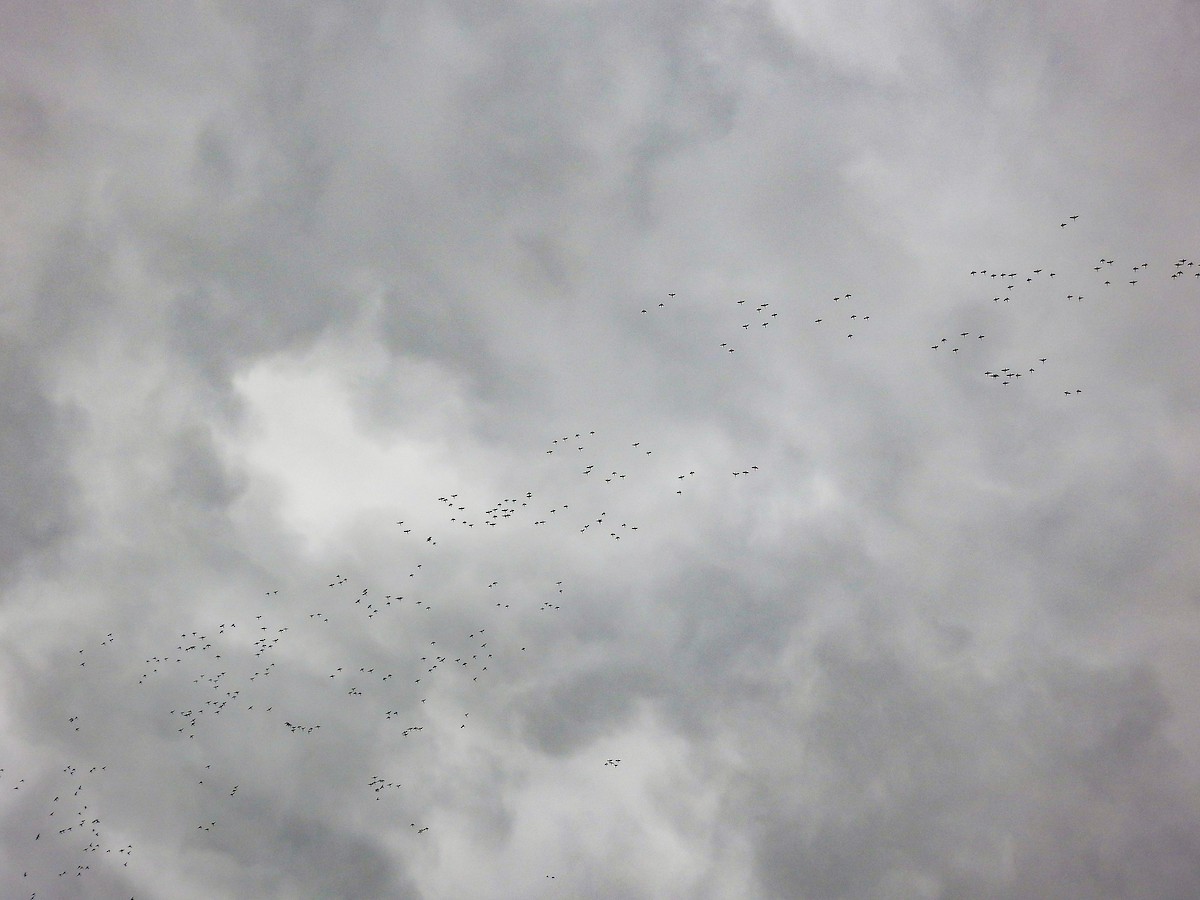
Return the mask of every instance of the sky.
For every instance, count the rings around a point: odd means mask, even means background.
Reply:
[[[0,5],[0,897],[160,900],[239,898],[785,898],[789,900],[1195,898],[1200,891],[1200,242],[1195,199],[1200,188],[1200,7],[1194,3],[757,0],[113,2]]]

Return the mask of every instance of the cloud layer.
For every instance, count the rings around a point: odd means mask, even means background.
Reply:
[[[0,210],[0,623],[4,727],[0,731],[0,893],[7,897],[211,897],[1184,898],[1200,894],[1198,611],[1200,250],[1195,221],[1199,14],[1187,4],[1054,5],[759,3],[340,3],[310,0],[173,9],[133,1],[93,11],[51,2],[0,13],[0,168],[9,187]]]

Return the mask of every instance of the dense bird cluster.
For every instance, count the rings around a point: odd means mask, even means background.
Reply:
[[[368,728],[395,737],[389,762],[406,776],[361,773],[348,783],[366,799],[394,804],[415,841],[431,831],[405,788],[422,778],[410,768],[422,743],[468,739],[471,710],[492,703],[491,686],[520,673],[522,657],[545,632],[541,622],[572,607],[565,580],[543,573],[491,573],[468,586],[457,568],[441,565],[438,547],[474,530],[476,535],[535,528],[547,541],[638,540],[650,529],[637,520],[647,498],[680,496],[731,476],[739,481],[761,474],[759,465],[732,459],[718,470],[636,435],[607,436],[589,428],[566,428],[533,452],[530,481],[482,503],[458,490],[445,490],[430,501],[434,516],[407,511],[395,522],[397,570],[389,583],[367,583],[340,571],[312,586],[260,588],[254,610],[173,632],[150,651],[136,676],[126,674],[112,631],[78,649],[72,660],[81,677],[101,682],[110,697],[157,709],[153,739],[190,746],[180,773],[190,785],[186,803],[195,815],[183,841],[212,842],[235,806],[255,796],[253,761],[238,758],[241,738],[249,734],[265,754],[283,752],[279,738],[333,749]],[[21,879],[84,878],[101,864],[128,868],[136,848],[120,834],[109,834],[95,798],[116,762],[108,760],[18,779],[0,767],[0,787],[21,795],[20,816],[28,832],[28,862]],[[1063,300],[1082,305],[1100,291],[1146,287],[1161,269],[1163,283],[1200,274],[1195,261],[1182,256],[1169,264],[1120,263],[1106,255],[1084,272],[1065,276],[1047,266],[970,269],[970,277],[990,285],[980,300],[1010,307]],[[818,337],[866,344],[877,322],[855,294],[847,292],[811,304],[730,300],[716,349],[731,354],[775,337],[791,313]],[[976,367],[992,383],[1011,388],[1054,377],[1051,351],[1001,359],[991,348],[1000,342],[977,328],[948,329],[927,344],[937,357]],[[686,314],[687,302],[672,292],[639,310],[647,317]],[[93,726],[86,710],[71,710],[60,718],[64,745]],[[1053,389],[1073,398],[1084,390],[1073,383]],[[610,756],[601,766],[616,769],[623,759]]]
[[[414,531],[410,518],[395,520],[403,560],[391,585],[366,583],[339,571],[306,591],[271,587],[246,604],[260,607],[236,618],[222,617],[168,636],[129,674],[112,649],[120,644],[114,632],[74,654],[92,678],[113,679],[106,689],[114,698],[142,696],[160,707],[158,734],[204,749],[185,766],[194,813],[188,841],[218,840],[225,820],[246,797],[253,798],[252,767],[221,751],[243,735],[254,734],[263,747],[284,748],[273,735],[336,745],[372,719],[403,740],[394,753],[397,766],[419,754],[413,741],[469,732],[471,706],[489,703],[489,687],[514,669],[515,660],[531,648],[525,614],[561,613],[570,602],[564,578],[521,579],[510,588],[497,576],[481,582],[442,617],[421,621],[448,592],[426,576],[449,574],[438,568],[439,532],[454,528],[520,529],[554,526],[554,533],[631,539],[641,527],[616,511],[657,488],[665,498],[702,473],[658,460],[643,440],[600,441],[591,429],[553,436],[540,454],[563,495],[545,502],[533,489],[514,490],[488,503],[473,503],[454,490],[432,500],[441,517]],[[26,877],[84,877],[94,868],[93,855],[114,856],[128,867],[134,845],[109,839],[92,804],[79,803],[72,822],[51,830],[65,786],[43,777],[38,789],[48,797],[41,813],[32,808],[27,816],[34,848]],[[420,805],[406,801],[404,787],[414,779],[363,774],[364,798],[395,803],[398,812],[420,813]],[[321,674],[306,649],[333,633],[349,644],[376,648],[365,657],[332,660]],[[63,718],[71,733],[87,732],[87,717],[76,713]],[[566,449],[589,460],[581,470],[575,458],[560,466],[552,455]],[[421,651],[403,642],[414,633],[432,634]],[[596,471],[608,471],[606,490],[589,492]],[[433,825],[414,820],[409,829],[415,839],[429,834]],[[85,793],[86,779],[69,791],[73,798]],[[333,718],[315,718],[316,710],[339,710]],[[93,777],[107,770],[106,764],[88,768]],[[75,869],[55,867],[73,857]],[[621,760],[610,758],[601,765],[615,768]],[[14,791],[31,787],[18,778]],[[308,685],[299,695],[292,685]],[[64,771],[75,779],[75,766]]]

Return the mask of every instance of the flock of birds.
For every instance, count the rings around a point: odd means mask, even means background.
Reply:
[[[642,440],[602,442],[594,429],[553,436],[539,454],[563,497],[546,502],[532,489],[511,492],[488,503],[471,503],[458,492],[446,492],[429,503],[439,520],[418,529],[412,518],[393,521],[406,562],[389,584],[366,583],[337,572],[305,594],[277,588],[263,592],[258,611],[177,631],[146,656],[137,672],[128,670],[128,652],[113,632],[72,654],[82,677],[104,683],[108,696],[121,697],[136,689],[151,706],[161,706],[156,734],[203,748],[215,758],[205,762],[192,753],[183,768],[192,780],[189,805],[197,810],[190,830],[194,841],[214,841],[239,803],[256,801],[250,772],[241,770],[220,751],[238,735],[253,734],[272,747],[272,733],[317,741],[355,734],[369,715],[402,741],[445,740],[447,731],[467,732],[473,706],[492,702],[489,686],[521,669],[519,658],[534,646],[528,616],[561,613],[569,591],[564,578],[519,579],[510,589],[499,576],[477,585],[469,602],[455,589],[453,601],[426,577],[438,572],[439,545],[457,529],[543,528],[618,541],[637,537],[642,526],[630,518],[635,500],[657,486],[663,495],[684,493],[681,485],[699,477],[696,469],[663,469],[657,453]],[[38,788],[42,802],[30,802],[22,815],[33,833],[23,879],[86,878],[104,857],[129,867],[135,846],[108,834],[93,805],[79,800],[69,822],[52,831],[48,826],[63,820],[61,779],[44,776]],[[404,784],[413,782],[393,774],[364,773],[360,782],[364,797],[395,805],[395,815],[409,814],[409,830],[415,839],[431,833],[436,823],[421,822],[419,806],[405,803]],[[324,672],[314,672],[310,647],[327,635],[340,645],[354,634],[359,658],[332,660]],[[87,738],[94,722],[84,709],[63,718],[65,730]],[[63,771],[75,783],[69,795],[86,799],[88,784],[73,764]],[[417,633],[431,635],[422,650],[407,652],[395,639]],[[731,469],[732,477],[758,472],[757,464]],[[88,766],[88,777],[101,778],[110,765]],[[307,684],[300,697],[279,681]],[[618,768],[621,758],[598,759],[602,768]],[[421,618],[446,606],[446,617]],[[31,790],[26,780],[17,780],[13,790]]]
[[[1055,271],[1044,265],[1032,267],[1025,271],[979,268],[968,271],[973,280],[987,280],[992,295],[984,297],[996,304],[1042,304],[1060,299],[1078,304],[1111,296],[1113,290],[1149,284],[1155,270],[1164,272],[1167,281],[1200,276],[1196,261],[1185,256],[1152,268],[1149,261],[1120,263],[1113,257],[1105,256],[1077,271]],[[838,306],[819,306],[811,324],[828,329],[839,325],[847,328],[844,339],[852,340],[872,318],[862,307],[849,311],[856,294],[846,292],[832,297],[829,302]],[[1000,387],[1015,385],[1037,373],[1051,360],[1047,355],[1021,360],[1004,360],[1005,365],[993,364],[978,371]],[[989,335],[978,331],[961,331],[937,336],[928,347],[945,355],[977,360]],[[765,301],[752,306],[747,299],[731,300],[732,308],[751,320],[725,326],[736,329],[746,338],[760,327],[770,327],[781,313]],[[642,316],[658,312],[668,313],[684,304],[673,291],[665,301],[639,309]],[[719,342],[718,350],[732,353],[746,345],[735,343],[735,335]],[[1083,388],[1070,383],[1064,388],[1060,383],[1061,394],[1070,397],[1084,393]],[[1062,229],[1078,221],[1077,214],[1060,223]],[[1070,286],[1050,288],[1070,279]],[[834,327],[833,334],[841,334],[840,328]]]
[[[177,631],[146,656],[138,673],[129,672],[115,634],[107,633],[74,653],[80,678],[102,686],[108,697],[155,710],[152,741],[189,746],[176,765],[191,783],[184,806],[195,811],[187,840],[211,843],[240,804],[263,800],[253,781],[254,767],[231,757],[239,735],[250,735],[272,753],[281,739],[328,743],[385,728],[397,772],[362,772],[355,782],[365,798],[394,807],[390,814],[406,822],[414,841],[436,833],[437,820],[423,820],[421,803],[407,800],[406,787],[421,777],[400,763],[419,757],[406,749],[444,741],[469,731],[471,710],[496,702],[490,686],[522,675],[522,657],[538,647],[538,617],[560,612],[569,601],[563,577],[520,575],[511,586],[502,572],[468,587],[438,559],[439,545],[461,533],[524,528],[621,542],[647,533],[637,516],[649,494],[678,495],[712,478],[746,479],[761,470],[744,459],[710,472],[640,439],[607,438],[590,429],[568,429],[551,437],[536,455],[558,494],[546,500],[535,483],[486,502],[473,503],[461,492],[446,491],[430,501],[438,520],[422,515],[394,520],[405,565],[386,585],[336,574],[311,587],[265,590],[257,611]],[[102,866],[129,868],[136,847],[120,832],[110,835],[100,808],[116,760],[67,765],[27,781],[0,768],[0,788],[21,793],[19,817],[29,831],[21,884],[86,877]],[[996,286],[985,299],[997,303],[1045,302],[1045,295],[1031,290],[1060,277],[1043,265],[1025,272],[977,268],[969,276]],[[717,349],[730,354],[749,345],[750,334],[779,324],[782,303],[731,301],[741,320]],[[875,325],[850,293],[842,293],[811,320],[817,327],[847,326],[844,341]],[[942,356],[972,360],[990,342],[989,334],[969,329],[935,337],[929,348]],[[987,379],[1007,387],[1044,372],[1050,354],[981,369]],[[1064,300],[1082,304],[1095,291],[1114,286],[1120,266],[1107,256],[1091,267],[1096,283],[1062,290]],[[70,709],[61,719],[64,746],[96,726],[87,709]],[[1181,257],[1165,268],[1171,279],[1200,275],[1195,261]],[[1129,267],[1128,287],[1144,284],[1158,268],[1142,261]],[[668,312],[682,304],[674,292],[639,313]],[[596,760],[605,768],[620,768],[622,758]],[[1071,385],[1062,393],[1072,397],[1083,390]],[[9,884],[2,896],[20,896]],[[36,886],[23,894],[37,900]]]

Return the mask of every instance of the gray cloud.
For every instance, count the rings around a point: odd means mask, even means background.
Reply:
[[[0,163],[11,187],[1,208],[0,415],[3,736],[0,740],[0,894],[71,897],[1188,897],[1197,894],[1196,487],[1195,123],[1185,114],[1198,82],[1191,8],[981,7],[928,3],[904,11],[814,3],[350,4],[317,1],[169,11],[135,2],[91,13],[49,4],[1,13]]]
[[[80,432],[79,416],[46,396],[39,375],[43,365],[31,349],[9,340],[4,344],[0,372],[0,418],[4,423],[4,438],[0,445],[0,470],[3,474],[3,489],[6,499],[0,512],[0,569],[6,580],[14,578],[24,565],[50,553],[75,531],[78,511],[72,497],[74,485],[63,448]]]

